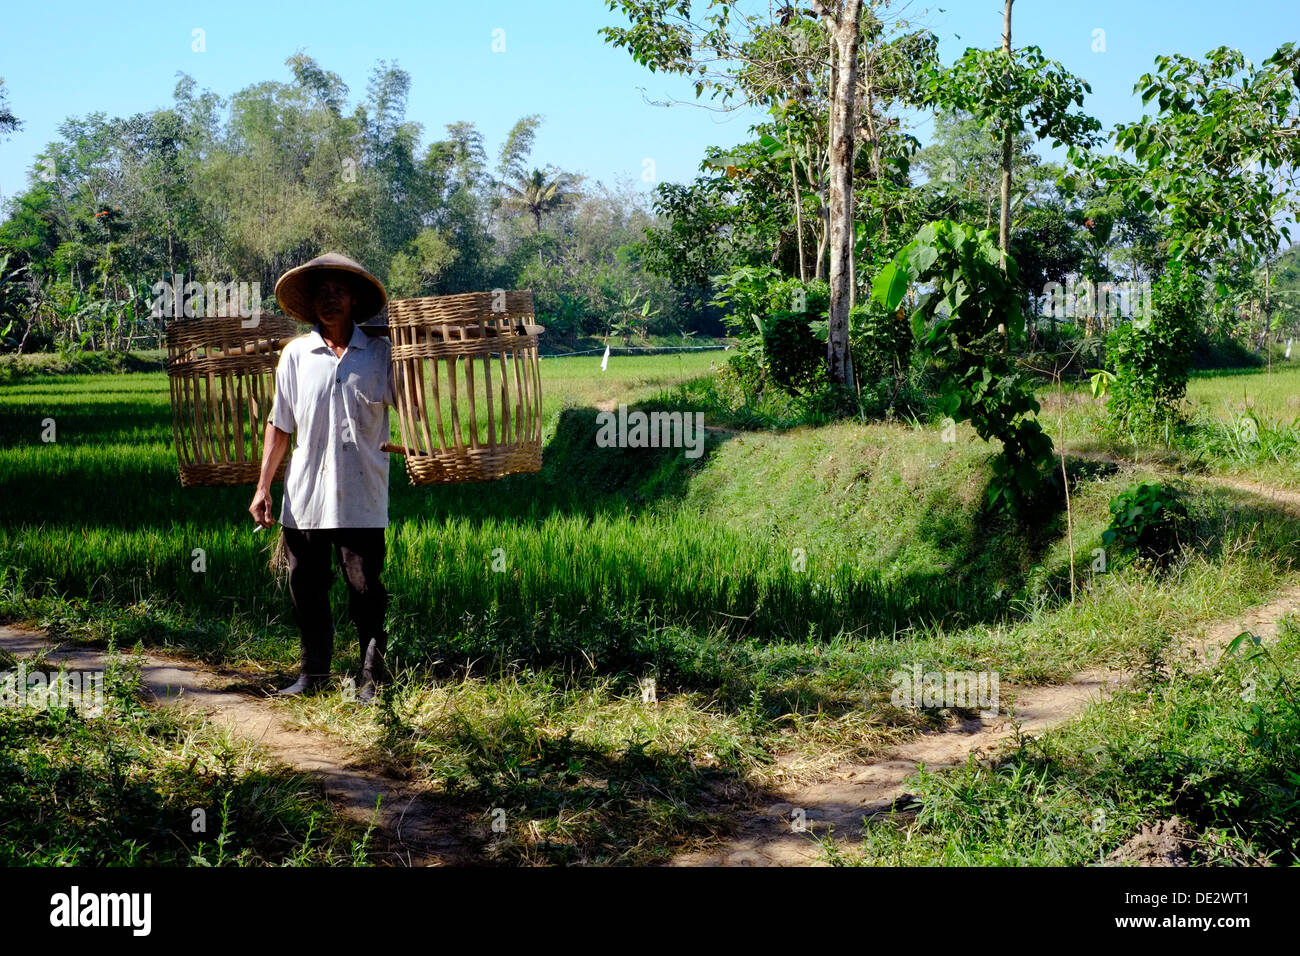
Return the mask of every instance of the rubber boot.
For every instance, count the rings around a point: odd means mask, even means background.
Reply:
[[[303,671],[294,683],[278,691],[277,696],[299,696],[316,692],[323,688],[328,682],[329,674],[309,674]]]
[[[367,705],[371,703],[379,686],[389,678],[385,660],[386,636],[370,640],[363,648],[361,677],[358,685],[357,698],[360,704]]]
[[[334,637],[332,629],[327,633],[309,639],[305,633],[301,637],[300,662],[300,673],[296,681],[278,692],[278,696],[298,696],[321,690],[329,681]]]

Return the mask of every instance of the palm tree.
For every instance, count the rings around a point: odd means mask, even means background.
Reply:
[[[569,173],[558,173],[551,176],[536,168],[530,175],[518,177],[514,184],[505,182],[501,184],[508,193],[502,202],[506,207],[521,212],[527,212],[533,216],[537,233],[541,231],[542,216],[555,210],[572,198],[571,186],[575,185],[575,178]]]

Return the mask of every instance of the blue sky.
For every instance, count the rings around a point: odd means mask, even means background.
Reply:
[[[178,70],[193,75],[199,86],[226,95],[257,81],[291,79],[284,60],[300,49],[348,82],[354,101],[364,96],[368,73],[379,59],[394,61],[413,76],[408,118],[423,123],[426,143],[442,135],[444,124],[460,120],[477,122],[493,158],[508,129],[523,114],[544,115],[532,158],[612,183],[622,175],[643,188],[644,160],[653,159],[658,179],[684,181],[694,176],[705,146],[742,142],[755,114],[722,114],[684,104],[665,109],[646,103],[641,90],[653,98],[692,98],[684,80],[652,74],[603,41],[596,30],[618,21],[601,0],[501,0],[481,4],[430,0],[419,3],[292,2],[102,3],[64,2],[11,4],[0,40],[0,66],[11,108],[26,126],[0,145],[0,198],[25,189],[34,155],[53,139],[63,118],[98,111],[121,116],[169,105]],[[1158,53],[1179,52],[1197,56],[1220,44],[1239,47],[1257,63],[1288,39],[1300,40],[1300,9],[1295,0],[1181,0],[1018,1],[1012,31],[1016,45],[1036,44],[1093,85],[1088,109],[1106,125],[1135,118],[1141,110],[1131,88]],[[1000,41],[1002,0],[958,0],[927,6],[912,0],[908,14],[940,35],[942,57],[949,62],[967,46],[996,46]],[[206,52],[192,51],[194,28],[205,30]],[[495,30],[504,30],[505,53],[492,52]],[[1093,52],[1096,29],[1105,30],[1105,52]]]

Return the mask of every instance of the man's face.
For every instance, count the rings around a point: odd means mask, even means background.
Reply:
[[[328,325],[345,322],[350,316],[353,300],[350,284],[345,280],[334,278],[326,278],[317,283],[313,295],[313,302],[318,320]]]

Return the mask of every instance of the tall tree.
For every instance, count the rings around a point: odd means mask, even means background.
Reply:
[[[856,151],[857,89],[861,28],[862,0],[839,0],[827,3],[811,0],[813,8],[826,24],[834,52],[831,65],[833,79],[829,131],[830,187],[829,193],[830,237],[830,295],[827,349],[828,371],[831,382],[846,385],[853,381],[851,356],[849,348],[849,322],[854,274],[852,257],[854,238],[853,176]]]
[[[713,99],[724,104],[736,101],[767,108],[773,96],[787,94],[780,72],[760,68],[770,63],[771,45],[758,42],[775,21],[770,7],[767,19],[746,12],[736,0],[711,0],[705,14],[693,20],[691,0],[605,0],[610,10],[619,10],[631,20],[630,27],[605,27],[600,31],[610,43],[626,49],[647,68],[692,76],[697,98],[707,90]],[[849,384],[853,381],[848,341],[848,318],[854,295],[854,167],[861,136],[858,126],[864,92],[861,80],[863,34],[871,35],[873,50],[906,25],[898,20],[888,30],[879,14],[890,6],[890,0],[810,0],[810,5],[827,38],[824,66],[830,74],[825,138],[828,169],[828,202],[831,297],[827,342],[828,375],[833,384]],[[798,11],[790,4],[775,12],[786,26]],[[772,82],[762,79],[775,73],[778,79]]]
[[[573,177],[567,173],[534,169],[529,175],[519,177],[514,183],[506,182],[501,184],[506,193],[503,204],[506,208],[528,213],[534,219],[536,233],[541,234],[543,216],[557,209],[570,199]]]
[[[999,247],[1004,253],[1009,250],[1010,208],[1010,201],[1012,174],[1012,153],[1013,131],[1011,124],[1005,123],[1002,133],[1001,155],[1002,156],[1000,194]],[[1002,52],[1008,63],[1009,67],[1013,66],[1011,40],[1013,0],[1005,0],[1003,33],[1002,38]]]
[[[942,111],[935,115],[932,135],[928,144],[913,156],[912,165],[926,176],[926,181],[920,189],[936,218],[949,218],[992,230],[995,226],[994,215],[999,211],[1002,164],[1002,147],[989,136],[979,121],[965,113]],[[1013,163],[1018,175],[1013,179],[1010,207],[1013,230],[1017,215],[1051,193],[1060,168],[1043,162],[1032,149],[1034,139],[1026,133],[1019,133],[1013,138]]]
[[[1094,145],[1101,127],[1096,119],[1074,109],[1082,107],[1084,95],[1091,92],[1089,84],[1069,73],[1060,63],[1046,59],[1036,45],[1016,50],[1011,47],[1011,0],[1006,0],[1004,11],[1003,44],[999,51],[970,48],[950,67],[932,69],[926,83],[926,99],[932,107],[963,112],[975,117],[1000,146],[1002,163],[1000,193],[999,248],[1006,253],[1010,236],[1010,203],[1015,136],[1032,129],[1038,139],[1051,139],[1054,146],[1068,145],[1083,148]]]
[[[528,177],[528,162],[533,146],[537,130],[543,119],[539,114],[531,114],[518,120],[508,135],[500,150],[497,172],[499,181],[518,181]]]

